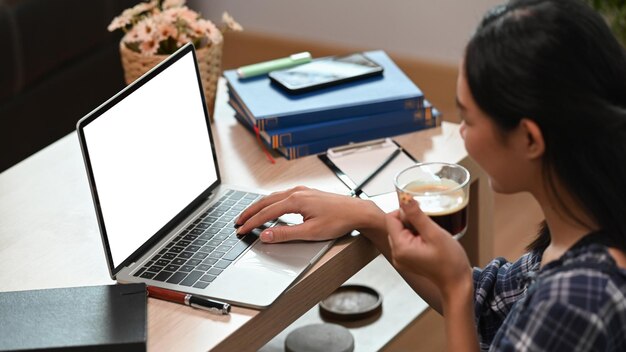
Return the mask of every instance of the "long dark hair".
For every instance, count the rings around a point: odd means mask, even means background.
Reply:
[[[515,128],[522,118],[529,118],[539,125],[545,141],[544,168],[548,189],[561,203],[570,217],[579,222],[559,196],[553,180],[558,180],[597,224],[606,231],[611,242],[626,251],[626,52],[613,35],[601,16],[580,0],[514,0],[490,10],[483,19],[467,46],[465,56],[465,70],[469,87],[478,106],[492,118],[504,135]],[[545,223],[539,235],[529,249],[543,249],[551,242]]]

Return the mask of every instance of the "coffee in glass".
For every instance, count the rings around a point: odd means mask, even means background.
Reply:
[[[398,173],[394,181],[400,202],[406,202],[412,198],[417,201],[422,211],[428,215],[438,224],[456,237],[460,237],[466,232],[468,220],[468,209],[470,174],[464,167],[454,164],[438,162],[416,164]]]

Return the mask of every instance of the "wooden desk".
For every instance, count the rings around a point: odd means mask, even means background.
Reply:
[[[0,270],[0,291],[107,284],[114,283],[109,278],[88,184],[76,135],[70,134],[22,162],[0,174],[0,256],[3,264]],[[185,350],[247,351],[258,349],[376,257],[378,252],[366,239],[358,237],[344,237],[296,284],[284,294],[269,309],[259,310],[235,307],[230,316],[217,316],[164,301],[148,299],[148,349],[153,350]],[[288,162],[280,157],[274,166],[267,161],[254,140],[233,118],[233,112],[227,105],[223,81],[218,92],[213,130],[223,179],[227,182],[261,187],[268,190],[277,190],[302,184],[330,191],[346,192],[345,186],[314,156]],[[458,125],[445,123],[442,127],[398,137],[398,141],[416,157],[425,161],[435,160],[461,163],[469,169],[474,177],[470,212],[471,224],[464,241],[473,261],[484,265],[491,255],[492,234],[490,217],[492,205],[486,177],[467,156],[458,132]]]

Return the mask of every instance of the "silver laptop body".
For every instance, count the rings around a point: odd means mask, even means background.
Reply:
[[[225,194],[232,190],[264,194],[260,190],[222,184],[194,49],[188,44],[83,118],[77,124],[77,130],[88,176],[106,258],[112,278],[120,282],[144,282],[148,285],[205,296],[238,305],[259,308],[267,307],[330,247],[332,242],[296,242],[281,244],[263,244],[258,239],[204,288],[182,285],[138,276],[141,269],[169,250],[168,244],[172,239],[181,237],[197,224],[198,216],[205,213]],[[287,224],[293,219],[284,219]]]

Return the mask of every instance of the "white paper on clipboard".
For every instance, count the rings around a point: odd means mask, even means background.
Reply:
[[[396,149],[400,148],[395,142],[388,138],[385,139],[362,143],[358,143],[351,145],[329,149],[326,154],[326,157],[355,184],[359,184],[388,158]],[[400,171],[416,163],[408,154],[402,152],[396,157],[370,181],[363,188],[363,192],[370,197],[386,193],[395,192],[393,180],[394,176]]]

